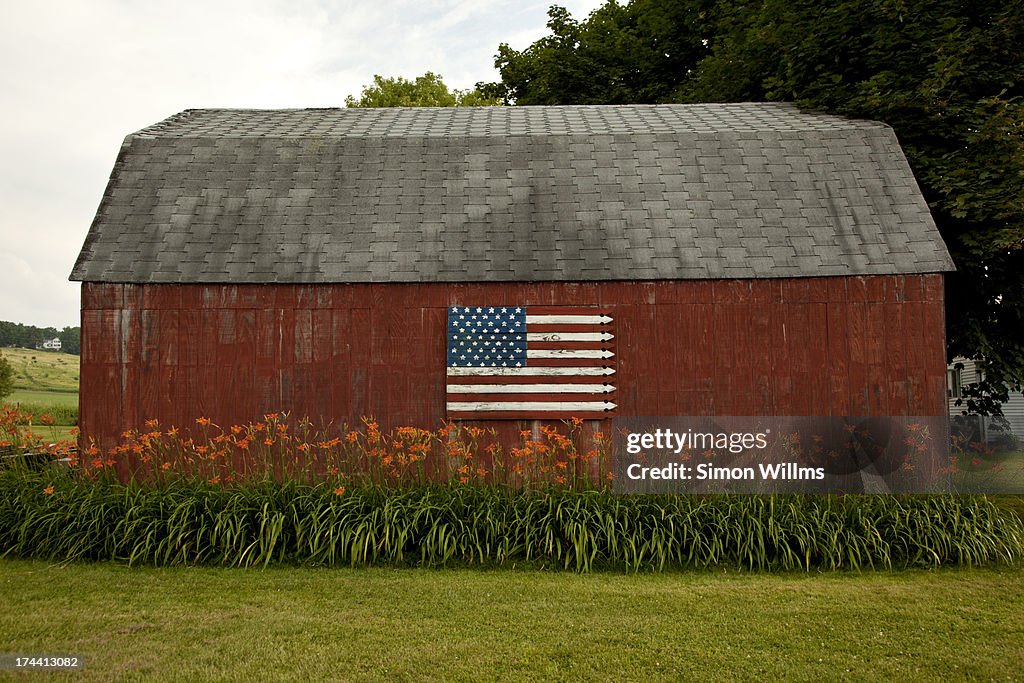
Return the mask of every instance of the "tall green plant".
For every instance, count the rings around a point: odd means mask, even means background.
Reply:
[[[229,487],[179,481],[156,486],[91,481],[55,471],[33,472],[0,471],[0,555],[65,560],[109,560],[161,566],[196,564],[249,567],[280,563],[319,565],[526,565],[584,572],[599,568],[637,571],[728,566],[755,570],[898,568],[1018,562],[1024,553],[1024,532],[1019,519],[983,498],[930,497],[676,496],[617,496],[607,491],[527,490],[457,484],[398,489],[367,485],[347,489],[326,484],[254,482]]]

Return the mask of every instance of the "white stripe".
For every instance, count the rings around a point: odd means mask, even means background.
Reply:
[[[592,393],[597,394],[614,392],[614,386],[606,384],[504,384],[500,385],[478,384],[465,385],[461,384],[452,384],[447,387],[448,393],[568,393]]]
[[[586,350],[564,349],[548,349],[546,350],[527,350],[527,358],[609,358],[614,355],[611,351],[605,350]]]
[[[615,369],[603,367],[544,367],[507,368],[479,367],[448,367],[447,372],[448,377],[467,376],[598,376],[615,374]]]
[[[526,325],[537,324],[604,324],[612,322],[613,318],[603,315],[526,315]]]
[[[547,342],[570,341],[605,341],[613,339],[614,335],[607,333],[598,333],[550,332],[548,333],[526,333],[527,341],[543,341]]]
[[[482,412],[512,411],[565,412],[577,411],[582,412],[610,411],[617,406],[611,402],[570,402],[566,403],[550,402],[447,402],[447,410],[453,412],[465,412],[469,411]]]

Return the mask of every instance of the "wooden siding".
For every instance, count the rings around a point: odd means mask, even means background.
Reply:
[[[942,276],[917,275],[749,280],[691,280],[646,282],[292,285],[172,285],[82,284],[81,431],[110,447],[122,431],[155,416],[164,425],[190,426],[201,415],[224,425],[247,421],[272,410],[357,423],[361,416],[375,416],[385,428],[405,425],[437,427],[445,417],[446,312],[451,305],[596,305],[609,310],[616,320],[617,348],[616,400],[619,415],[945,415],[945,354]],[[514,434],[530,423],[499,423],[503,433]]]

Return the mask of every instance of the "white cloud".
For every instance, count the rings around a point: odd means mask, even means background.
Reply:
[[[385,0],[380,2],[255,0],[180,0],[168,3],[103,0],[38,0],[5,7],[0,37],[0,135],[0,319],[60,327],[78,323],[78,285],[66,281],[97,207],[123,137],[183,109],[206,107],[300,107],[341,106],[346,95],[358,93],[376,75],[413,77],[429,70],[442,74],[450,86],[464,88],[497,78],[492,62],[499,43],[508,42],[519,50],[545,33],[547,3],[520,4],[512,0]],[[594,0],[561,1],[580,19],[601,3]]]

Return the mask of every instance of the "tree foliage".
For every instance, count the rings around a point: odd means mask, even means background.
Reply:
[[[519,53],[504,43],[499,46],[495,64],[503,80],[496,84],[477,84],[477,89],[502,98],[508,104],[531,105],[650,103],[666,101],[707,53],[705,30],[709,11],[714,3],[709,0],[634,0],[625,6],[610,2],[594,11],[586,22],[577,22],[566,9],[556,6],[550,8],[547,26],[551,33]]]
[[[41,345],[44,341],[58,337],[62,343],[62,351],[76,355],[80,354],[80,327],[66,327],[61,330],[51,327],[40,328],[35,326],[5,321],[0,321],[0,347],[17,347],[33,349]]]
[[[352,108],[485,106],[502,104],[500,99],[488,96],[475,89],[466,90],[450,89],[445,85],[440,76],[429,71],[411,81],[402,77],[386,78],[375,74],[373,85],[364,87],[359,98],[348,96],[344,99],[346,106]]]
[[[1024,61],[1019,50],[1024,41],[1024,5],[990,0],[763,0],[673,1],[634,0],[623,7],[611,1],[578,23],[563,9],[554,6],[549,12],[551,33],[520,52],[501,44],[495,62],[503,80],[483,89],[518,104],[791,101],[810,109],[886,122],[895,130],[958,269],[946,279],[949,355],[982,360],[987,374],[978,391],[1004,399],[1006,385],[1018,391],[1024,381]]]
[[[81,347],[81,327],[65,327],[58,335],[62,343],[61,349],[63,352],[79,356]]]
[[[0,399],[3,399],[12,393],[14,388],[14,371],[9,361],[0,354]]]

